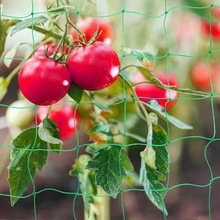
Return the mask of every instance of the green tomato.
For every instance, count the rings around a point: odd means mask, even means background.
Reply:
[[[6,112],[6,119],[9,124],[14,127],[20,128],[21,129],[26,127],[32,123],[34,118],[34,109],[32,108],[25,108],[31,106],[30,103],[25,100],[18,100],[14,102],[8,108]]]

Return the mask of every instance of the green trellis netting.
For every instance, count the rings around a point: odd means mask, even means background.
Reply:
[[[203,36],[201,32],[201,21],[208,21],[210,30],[215,21],[212,11],[220,8],[220,2],[213,0],[183,0],[177,1],[171,0],[140,0],[136,1],[130,0],[88,0],[54,1],[54,5],[57,4],[57,10],[46,10],[45,4],[49,5],[52,1],[43,1],[31,0],[21,1],[20,8],[14,9],[20,5],[12,1],[0,0],[1,8],[0,50],[4,50],[5,41],[3,20],[26,20],[26,29],[19,33],[14,27],[15,35],[7,38],[5,51],[1,57],[0,69],[1,69],[0,95],[2,99],[0,106],[1,119],[0,168],[1,181],[6,185],[7,174],[7,167],[10,163],[9,156],[10,150],[16,148],[6,136],[14,138],[21,132],[9,127],[4,119],[6,109],[20,109],[21,112],[31,108],[37,117],[37,110],[39,106],[31,104],[27,107],[11,106],[11,102],[17,99],[17,78],[15,77],[5,96],[7,82],[11,82],[27,59],[29,48],[33,52],[52,38],[59,38],[59,29],[55,30],[57,34],[49,35],[50,27],[44,20],[35,23],[40,16],[49,17],[60,14],[58,22],[62,27],[65,14],[69,14],[70,18],[77,21],[86,17],[100,17],[106,19],[112,24],[114,31],[114,41],[112,47],[120,57],[122,79],[120,84],[113,84],[109,91],[114,97],[104,102],[100,94],[100,99],[83,99],[78,103],[65,97],[62,101],[74,104],[75,108],[81,115],[81,128],[77,130],[73,138],[65,142],[60,155],[54,157],[60,165],[49,159],[48,163],[49,169],[45,165],[46,175],[37,173],[35,179],[30,167],[30,161],[31,155],[39,151],[53,153],[51,149],[34,148],[38,140],[37,134],[32,145],[28,150],[27,159],[27,165],[30,181],[28,190],[23,196],[16,196],[20,199],[13,208],[9,207],[11,219],[16,219],[16,213],[12,214],[22,200],[34,201],[30,204],[33,209],[32,218],[41,219],[38,203],[44,197],[40,195],[50,192],[63,196],[69,195],[72,200],[71,206],[68,206],[72,215],[70,219],[82,219],[85,212],[81,201],[82,197],[92,213],[96,213],[97,207],[91,205],[91,199],[97,203],[104,204],[110,197],[113,203],[121,204],[115,219],[173,219],[172,214],[176,208],[174,200],[180,205],[179,201],[185,199],[184,195],[178,196],[179,191],[188,189],[193,195],[193,190],[199,188],[206,190],[206,196],[196,198],[192,201],[185,201],[184,204],[192,202],[192,208],[195,203],[203,207],[197,212],[179,211],[184,217],[176,215],[178,219],[198,219],[200,215],[206,219],[218,219],[220,215],[215,203],[218,199],[216,193],[216,189],[220,176],[218,172],[218,129],[218,119],[219,89],[213,85],[220,85],[210,78],[210,63],[216,63],[216,70],[220,75],[220,68],[218,62],[220,51],[220,40],[216,41],[214,36]],[[135,158],[146,146],[146,142],[137,141],[148,134],[147,123],[139,118],[138,113],[133,110],[136,106],[135,97],[128,95],[127,80],[140,69],[124,69],[130,64],[137,64],[139,60],[147,58],[148,66],[154,65],[154,72],[164,71],[168,75],[171,71],[177,77],[180,83],[179,96],[175,105],[170,112],[162,112],[149,105],[147,111],[153,110],[160,118],[158,124],[166,130],[167,136],[166,144],[168,152],[166,181],[162,182],[164,189],[158,186],[163,195],[162,204],[156,205],[161,211],[152,206],[148,206],[143,203],[134,205],[134,201],[147,201],[147,194],[150,198],[155,190],[151,192],[141,186],[136,172],[131,174],[124,183],[124,170],[121,158],[125,158],[124,151],[134,162],[135,171],[139,172],[141,158]],[[97,194],[85,194],[82,189],[85,176],[81,174],[82,159],[89,160],[80,156],[85,153],[86,146],[91,145],[88,136],[88,116],[86,112],[91,105],[103,109],[112,109],[112,116],[105,120],[111,120],[114,126],[114,120],[120,120],[120,135],[116,138],[115,147],[119,149],[117,166],[120,174],[120,186],[117,193],[105,193],[99,189]],[[48,183],[50,178],[50,171],[56,174],[55,170],[64,164],[58,157],[65,158],[61,155],[71,155],[72,161],[68,166],[69,170],[75,166],[76,177],[70,177],[67,170],[66,175],[75,181],[68,190],[50,187],[38,188],[38,178]],[[191,83],[189,73],[192,66],[199,60],[204,61],[207,65],[211,88],[209,92],[197,91]],[[126,209],[128,200],[133,198],[133,208],[140,206],[144,218],[139,217],[130,211]],[[1,201],[9,201],[11,196],[7,187],[0,187],[0,206],[5,207]],[[184,178],[181,172],[194,172],[196,166],[202,167],[205,173],[194,173]],[[176,88],[168,88],[169,99],[166,105],[172,100],[172,92]],[[4,220],[8,216],[1,209],[0,218]],[[98,143],[97,145],[104,148],[108,143]],[[37,124],[36,119],[32,127],[37,131]],[[67,2],[69,7],[62,6],[62,2]],[[132,193],[132,197],[126,197],[127,193]],[[27,54],[18,49],[23,47]],[[92,217],[88,218],[85,213],[84,219],[93,219]],[[109,210],[105,206],[105,215]],[[140,199],[140,194],[143,194],[144,199]],[[154,210],[155,216],[148,208]],[[7,69],[5,65],[13,65]],[[44,217],[50,219],[53,215]],[[117,195],[117,199],[111,198]],[[56,209],[62,209],[57,205]],[[167,206],[168,216],[166,212]]]

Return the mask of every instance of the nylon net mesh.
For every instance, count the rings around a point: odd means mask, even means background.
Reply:
[[[179,31],[181,37],[191,38],[195,38],[195,44],[198,44],[197,33],[190,34],[179,30],[174,20],[180,21],[179,17],[191,10],[198,14],[205,9],[209,10],[209,21],[211,25],[211,12],[213,8],[219,8],[217,1],[205,2],[205,6],[201,6],[194,1],[190,4],[185,1],[174,1],[162,0],[157,3],[145,0],[136,2],[126,0],[122,1],[98,1],[95,7],[92,1],[72,1],[76,9],[69,11],[71,17],[86,16],[104,17],[110,20],[116,29],[114,34],[115,40],[113,47],[119,55],[121,67],[130,59],[136,56],[125,53],[125,47],[141,49],[157,54],[155,68],[161,69],[163,66],[167,74],[171,71],[175,73],[183,88],[190,86],[188,73],[191,64],[196,60],[203,59],[209,68],[209,61],[215,56],[214,61],[219,55],[218,44],[213,41],[212,37],[203,39],[203,48],[198,51],[196,45],[190,47],[177,41],[173,34]],[[168,145],[169,158],[167,180],[165,184],[165,203],[170,194],[175,196],[176,188],[192,191],[196,188],[200,188],[206,190],[205,196],[197,200],[198,204],[202,203],[206,212],[204,216],[212,220],[212,215],[217,216],[211,210],[212,196],[217,197],[212,194],[213,185],[219,180],[218,169],[214,172],[212,167],[215,163],[213,158],[217,159],[211,152],[212,148],[217,149],[219,139],[217,135],[217,127],[216,108],[219,94],[215,92],[211,79],[211,92],[206,96],[194,96],[183,94],[179,96],[176,106],[170,114],[181,119],[194,126],[194,130],[179,130],[171,125],[169,121],[160,122],[166,129],[168,136],[167,147]],[[45,167],[47,177],[39,173],[35,181],[29,171],[31,183],[28,190],[20,199],[18,203],[24,200],[33,201],[29,206],[32,213],[32,218],[42,218],[38,214],[42,206],[38,205],[46,193],[55,200],[60,196],[70,197],[72,201],[68,208],[72,210],[72,219],[82,219],[83,214],[82,195],[79,182],[80,176],[79,170],[77,181],[71,183],[74,190],[68,190],[51,187],[50,181],[56,173],[56,169],[64,163],[55,156]],[[136,146],[147,145],[134,142],[127,144],[126,139],[127,135],[126,131],[131,119],[127,112],[131,105],[135,105],[132,97],[127,96],[125,81],[123,87],[123,96],[119,102],[97,102],[107,107],[121,105],[124,132],[121,147],[130,153],[128,155],[134,154]],[[72,162],[68,163],[69,169],[85,149],[89,142],[81,132],[77,130],[74,138],[67,142],[61,150],[61,155],[71,155]],[[118,210],[120,219],[129,219],[131,213],[126,208],[125,201],[134,197],[126,197],[127,193],[141,194],[147,199],[143,189],[139,187],[129,187],[122,184],[123,180],[121,176],[121,184],[117,200],[112,200],[112,205],[117,202],[122,207]],[[28,0],[23,2],[28,5],[22,13],[17,12],[18,16],[11,14],[6,10],[1,15],[1,19],[19,19],[32,18],[32,22],[36,16],[49,14],[45,9],[39,10],[40,1]],[[199,174],[200,179],[191,181],[189,175],[181,180],[180,166],[178,162],[182,158],[184,166],[193,166],[192,161],[197,161],[207,175]],[[2,155],[13,147],[8,139],[2,137],[1,146]],[[17,108],[23,110],[23,108],[9,106],[7,96],[0,104],[1,111],[3,116],[7,108]],[[90,103],[94,104],[94,101],[82,101],[78,103],[64,99],[62,101],[75,103],[75,109],[79,110]],[[31,33],[28,40],[34,45],[38,39],[32,25]],[[161,214],[159,210],[153,209],[157,219],[169,219],[165,212]],[[38,178],[43,178],[49,187],[40,189],[37,182]],[[147,220],[149,209],[143,204],[139,204]],[[27,59],[16,57],[0,59],[11,59],[24,63]],[[0,193],[0,200],[6,197],[10,197],[10,193]],[[191,152],[192,160],[188,159],[182,155]],[[26,108],[33,108],[37,117],[37,105],[32,105]],[[190,27],[191,21],[186,19],[181,21]],[[7,129],[2,128],[1,132],[4,137],[8,133]],[[62,209],[61,205],[54,203],[55,209]],[[3,9],[8,7],[7,2],[3,0]],[[148,130],[141,124],[141,128],[145,134]],[[208,135],[200,135],[203,128]],[[168,213],[171,212],[173,205],[168,206]],[[197,215],[189,212],[188,218]],[[172,101],[171,90],[169,90],[170,97],[168,101]],[[105,194],[100,197],[110,197],[111,195]],[[10,212],[15,212],[17,205]],[[23,41],[20,34],[19,41]],[[143,36],[147,36],[147,43]],[[35,152],[32,146],[31,153]],[[15,2],[15,6],[10,5],[11,8],[17,6]],[[65,170],[67,177],[69,171]],[[80,206],[81,213],[77,211]],[[168,113],[165,111],[166,119]],[[5,70],[2,63],[2,70]],[[12,85],[9,90],[13,90]],[[2,179],[7,177],[3,175]],[[51,219],[52,215],[47,217]],[[2,164],[4,160],[2,156]]]

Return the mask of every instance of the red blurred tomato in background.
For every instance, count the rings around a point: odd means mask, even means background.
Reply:
[[[220,21],[213,23],[212,21],[211,26],[211,33],[210,30],[210,26],[209,22],[205,21],[203,21],[202,26],[202,30],[204,34],[208,37],[210,37],[210,32],[212,36],[212,39],[215,41],[220,41]]]
[[[146,103],[150,101],[151,100],[156,100],[160,106],[164,109],[168,110],[174,105],[177,100],[175,99],[179,96],[178,92],[171,90],[165,90],[151,84],[143,83],[144,84],[139,84],[134,87],[136,94],[139,98],[140,100]],[[178,81],[175,76],[170,73],[168,75],[168,81],[167,78],[167,74],[168,73],[165,72],[155,75],[162,83],[166,85],[179,87],[179,85]],[[135,75],[135,79],[134,81],[135,83],[147,81],[147,80],[142,74],[138,73]],[[168,102],[169,98],[174,100],[172,100]]]
[[[211,24],[207,21],[203,20],[202,23],[202,31],[206,37],[210,37],[210,35],[212,35],[212,39],[215,41],[220,41],[220,8],[212,7],[211,12],[211,14],[218,20],[215,22],[211,22]],[[211,27],[211,32],[210,30]]]
[[[88,42],[92,37],[96,31],[97,29],[97,27],[99,27],[98,34],[102,31],[102,32],[99,38],[98,37],[98,41],[101,41],[109,45],[111,45],[113,40],[113,30],[109,22],[102,18],[90,17],[88,17],[84,19],[77,22],[77,29],[78,29],[83,33],[85,34],[86,41]],[[70,31],[71,36],[72,34],[73,40],[77,40],[77,34],[76,30],[72,27],[71,26]],[[80,34],[78,34],[79,40],[82,41]]]
[[[217,82],[218,76],[216,69],[214,65],[214,64],[209,63],[207,68],[207,62],[203,61],[199,61],[193,65],[190,72],[190,76],[192,84],[198,89],[204,91],[210,91],[211,89],[210,78],[211,76],[211,80],[214,87],[216,82]],[[209,67],[210,76],[209,77],[208,68]]]
[[[52,108],[49,114],[48,118],[54,120],[54,121],[57,125],[57,127],[60,131],[60,136],[61,140],[65,140],[70,138],[75,134],[75,130],[79,128],[80,122],[80,118],[79,114],[72,105],[72,104],[67,102],[61,101],[59,101],[59,102],[52,106]],[[49,107],[50,106],[38,106],[37,109],[37,124],[40,124],[45,117],[48,111]],[[74,117],[75,114],[75,118]],[[75,123],[74,122],[75,119]]]

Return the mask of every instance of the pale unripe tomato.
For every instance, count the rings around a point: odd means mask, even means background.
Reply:
[[[32,123],[33,122],[34,114],[34,108],[30,107],[31,105],[30,103],[25,100],[17,100],[10,105],[6,111],[6,119],[9,124],[10,125],[17,128],[21,129],[26,127]]]

